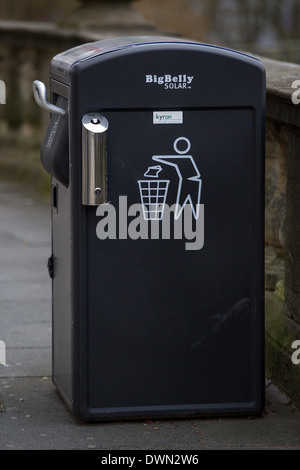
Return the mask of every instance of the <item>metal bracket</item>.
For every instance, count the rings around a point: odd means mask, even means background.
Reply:
[[[106,203],[107,193],[106,169],[107,163],[107,130],[109,125],[107,120],[102,114],[94,112],[85,114],[82,119],[82,204],[92,206]]]

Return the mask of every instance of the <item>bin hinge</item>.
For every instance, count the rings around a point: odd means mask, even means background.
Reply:
[[[50,278],[52,279],[54,274],[54,258],[53,253],[48,259],[47,266]]]

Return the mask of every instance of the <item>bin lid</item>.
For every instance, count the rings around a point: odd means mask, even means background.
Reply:
[[[199,45],[214,49],[219,49],[243,56],[254,58],[241,52],[230,50],[222,47],[200,43],[196,41],[186,39],[162,36],[131,36],[127,37],[115,38],[91,42],[74,47],[58,54],[51,59],[51,72],[67,78],[69,79],[71,68],[78,63],[92,58],[101,55],[122,49],[129,48],[135,46],[140,46],[154,44],[174,44]]]

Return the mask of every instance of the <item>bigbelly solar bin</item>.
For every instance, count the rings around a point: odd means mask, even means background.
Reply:
[[[33,88],[37,102],[52,114],[41,150],[42,163],[52,177],[52,253],[48,262],[52,283],[53,327],[53,381],[74,415],[83,420],[103,420],[260,414],[264,406],[264,143],[265,73],[260,61],[242,53],[185,40],[160,37],[133,37],[99,41],[74,48],[54,56],[50,69],[50,102],[42,82],[34,81]]]

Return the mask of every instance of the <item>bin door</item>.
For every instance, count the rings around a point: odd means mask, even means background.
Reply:
[[[88,317],[87,344],[88,352],[87,391],[89,408],[105,415],[107,410],[134,414],[142,410],[157,414],[207,412],[246,412],[259,406],[261,375],[260,356],[262,336],[259,290],[261,285],[261,262],[263,258],[260,215],[257,210],[260,193],[260,162],[254,160],[255,148],[255,115],[252,107],[219,108],[99,110],[107,120],[107,201],[97,207],[87,206],[87,299]]]

